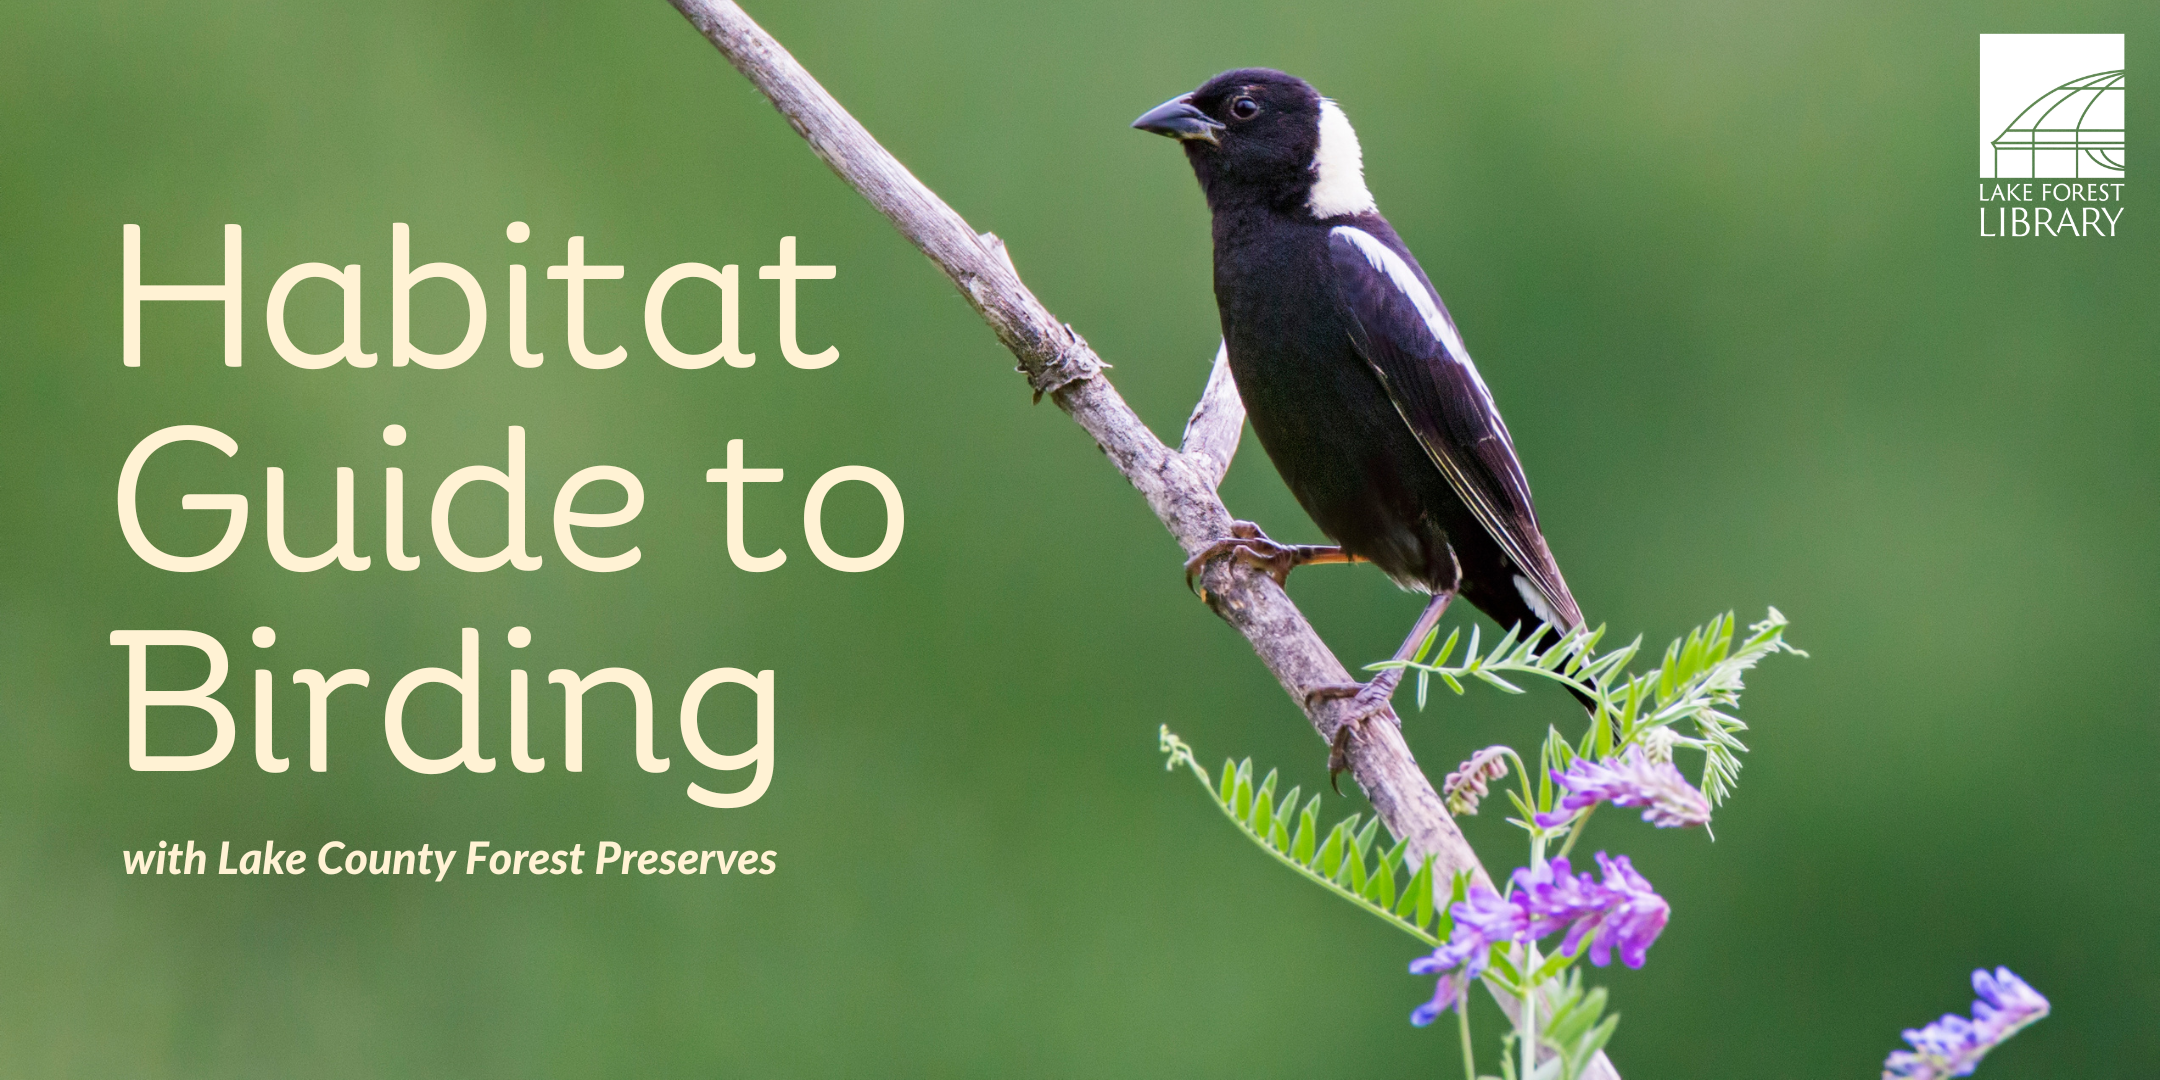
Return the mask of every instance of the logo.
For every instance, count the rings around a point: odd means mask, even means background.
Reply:
[[[1980,35],[1980,83],[1979,90],[1981,234],[1988,237],[2113,237],[2120,228],[2125,188],[2124,36],[2119,34],[2051,34],[2047,35]]]

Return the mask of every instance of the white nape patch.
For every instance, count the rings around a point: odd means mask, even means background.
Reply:
[[[1533,612],[1547,624],[1557,628],[1561,625],[1550,606],[1536,588],[1525,576],[1518,574],[1513,577],[1514,584],[1518,592]]]
[[[1454,359],[1465,366],[1488,406],[1492,407],[1491,397],[1452,321],[1440,310],[1431,293],[1413,270],[1396,252],[1362,229],[1346,225],[1333,227],[1331,234],[1346,239],[1355,245],[1374,268],[1385,274],[1402,295],[1413,304],[1430,331]]]
[[[1376,205],[1363,180],[1361,147],[1356,134],[1342,109],[1332,100],[1322,99],[1320,106],[1319,141],[1311,166],[1314,178],[1308,200],[1308,209],[1317,218],[1324,219],[1352,214],[1374,212]]]

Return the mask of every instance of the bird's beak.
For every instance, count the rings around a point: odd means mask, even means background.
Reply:
[[[1131,124],[1133,128],[1158,134],[1184,141],[1203,141],[1212,145],[1221,145],[1218,136],[1225,126],[1212,118],[1192,104],[1188,95],[1182,95],[1166,102],[1142,115]]]

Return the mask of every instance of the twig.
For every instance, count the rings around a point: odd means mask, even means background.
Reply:
[[[1185,428],[1181,450],[1200,469],[1213,488],[1218,486],[1229,468],[1238,446],[1246,414],[1228,365],[1227,342],[1219,346],[1207,384]]]

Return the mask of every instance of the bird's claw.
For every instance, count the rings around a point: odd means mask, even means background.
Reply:
[[[1365,724],[1388,708],[1394,691],[1402,679],[1402,669],[1390,669],[1380,673],[1369,683],[1326,684],[1307,691],[1304,701],[1309,709],[1321,701],[1339,698],[1351,698],[1349,713],[1338,722],[1331,742],[1328,763],[1331,788],[1339,795],[1338,775],[1349,768],[1349,744],[1354,732],[1361,732]]]
[[[1186,561],[1185,568],[1187,586],[1206,599],[1205,589],[1194,589],[1194,579],[1211,560],[1228,554],[1249,567],[1263,571],[1281,587],[1285,587],[1290,571],[1300,566],[1316,563],[1338,563],[1362,561],[1359,557],[1347,554],[1341,548],[1333,546],[1284,544],[1271,540],[1252,521],[1231,521],[1229,533]]]
[[[1322,684],[1307,690],[1303,701],[1309,710],[1322,701],[1344,698],[1353,698],[1353,711],[1347,720],[1363,720],[1387,707],[1395,690],[1403,678],[1403,669],[1391,668],[1380,673],[1369,683],[1340,683]]]
[[[1349,768],[1349,742],[1354,730],[1353,723],[1347,720],[1338,725],[1331,741],[1328,759],[1328,771],[1331,789],[1339,796],[1341,795],[1338,783],[1338,776]]]
[[[1185,572],[1187,586],[1205,598],[1205,592],[1194,587],[1194,579],[1211,560],[1227,554],[1232,554],[1247,565],[1265,571],[1281,585],[1285,583],[1289,571],[1294,568],[1297,549],[1293,546],[1276,543],[1267,537],[1255,523],[1235,519],[1230,525],[1229,535],[1222,537],[1186,561]]]

